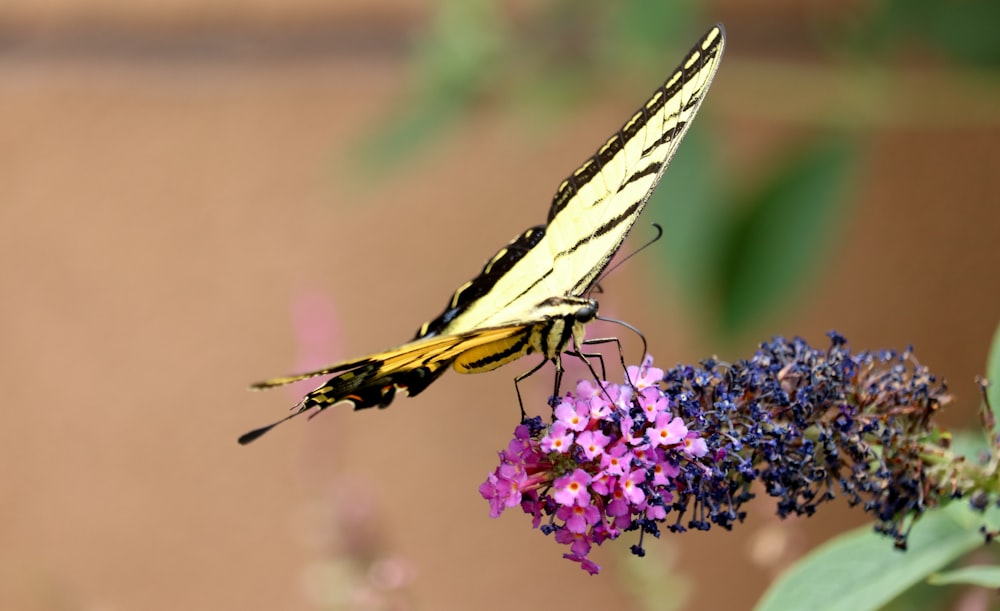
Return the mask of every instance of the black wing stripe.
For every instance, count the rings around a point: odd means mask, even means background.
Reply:
[[[686,122],[678,120],[675,126],[663,132],[661,136],[649,146],[643,149],[642,155],[645,156],[649,155],[652,151],[661,146],[666,144],[675,138],[678,133],[682,133],[686,126]]]
[[[436,335],[472,303],[490,292],[501,278],[545,236],[545,226],[537,226],[527,230],[513,240],[486,263],[481,273],[454,293],[445,310],[436,318],[424,324],[418,331],[414,339]]]
[[[462,368],[471,371],[483,368],[493,363],[506,359],[523,351],[529,341],[531,334],[529,330],[521,335],[518,340],[503,350],[495,352],[476,360],[462,364]]]
[[[690,51],[681,65],[660,87],[653,92],[647,103],[640,107],[618,132],[598,153],[588,160],[560,185],[554,198],[548,217],[549,222],[571,201],[580,188],[599,173],[600,161],[606,163],[623,148],[624,143],[634,137],[661,108],[670,100],[676,97],[695,75],[699,74],[705,65],[716,58],[724,39],[720,34],[709,48],[705,48],[700,44]],[[696,95],[685,101],[681,111],[688,111],[696,107],[701,101],[703,95]],[[684,127],[679,124],[661,141],[665,143],[674,137],[674,132]],[[695,58],[694,64],[687,65]]]
[[[628,176],[628,178],[621,184],[621,191],[628,185],[646,176],[654,175],[658,174],[662,166],[662,162],[652,162],[645,168]]]
[[[617,216],[610,219],[600,226],[593,232],[583,237],[570,247],[556,254],[555,258],[557,259],[571,254],[579,248],[591,241],[601,237],[612,230],[623,222],[629,221],[631,217],[635,216],[644,204],[644,200],[638,200],[629,206],[627,209]]]
[[[503,307],[505,308],[518,301],[522,297],[531,291],[535,287],[545,281],[553,272],[554,268],[550,268],[540,275],[529,285],[517,295],[509,300]]]

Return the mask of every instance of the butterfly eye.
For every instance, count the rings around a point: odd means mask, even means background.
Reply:
[[[580,308],[573,315],[576,321],[582,323],[587,323],[593,320],[597,315],[597,301],[591,301],[591,303]]]

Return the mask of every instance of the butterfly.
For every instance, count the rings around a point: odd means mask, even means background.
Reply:
[[[552,361],[561,374],[561,354],[572,344],[578,352],[585,342],[584,327],[598,316],[598,302],[587,295],[632,228],[699,109],[721,61],[725,43],[724,27],[717,23],[699,40],[669,77],[635,113],[597,151],[558,186],[545,225],[534,226],[514,238],[486,263],[480,274],[457,289],[440,316],[423,324],[412,341],[377,353],[341,362],[315,371],[262,381],[250,387],[257,391],[320,376],[333,376],[302,399],[285,418],[240,436],[239,444],[249,443],[286,420],[314,409],[313,415],[337,403],[350,403],[355,410],[388,406],[397,394],[418,395],[450,366],[462,374],[490,371],[532,353],[543,356],[543,361],[519,380]]]

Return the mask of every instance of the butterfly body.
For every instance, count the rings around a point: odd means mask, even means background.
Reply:
[[[604,145],[558,186],[545,224],[524,231],[489,259],[478,276],[459,287],[440,315],[422,325],[411,342],[384,351],[303,374],[271,379],[251,386],[255,389],[269,388],[313,377],[333,375],[328,381],[305,397],[289,417],[241,436],[240,443],[248,443],[279,423],[304,412],[347,401],[356,409],[388,406],[399,392],[412,396],[420,393],[450,366],[463,374],[489,371],[530,354],[540,355],[561,369],[560,354],[571,344],[578,348],[583,344],[585,326],[597,316],[597,302],[586,296],[626,238],[698,110],[721,60],[724,44],[724,30],[717,24],[691,49],[679,67]]]

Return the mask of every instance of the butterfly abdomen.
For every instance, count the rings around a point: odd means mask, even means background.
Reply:
[[[524,325],[522,332],[468,349],[457,356],[454,362],[454,369],[460,373],[479,373],[493,370],[529,354],[540,354],[549,359],[556,359],[572,340],[582,342],[584,326],[597,315],[597,302],[591,299],[572,297],[552,297],[537,305],[530,313],[530,318],[538,323]]]

